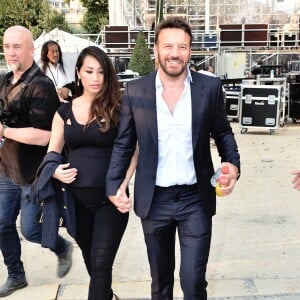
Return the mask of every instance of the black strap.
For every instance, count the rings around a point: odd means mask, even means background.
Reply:
[[[21,84],[21,91],[20,96],[21,96],[25,88],[28,84],[33,78],[35,74],[39,69],[40,71],[40,69],[36,63],[34,63],[34,64],[30,71],[27,75],[23,82]]]
[[[34,63],[29,72],[23,81],[10,91],[14,91],[14,101],[19,101],[25,89],[28,84],[33,78],[36,72],[40,69],[36,63]],[[7,74],[0,76],[0,109],[4,109],[7,102],[7,99],[6,101],[8,95],[5,95],[5,87],[7,80],[12,74],[12,72],[8,72]]]
[[[12,73],[13,72],[9,72],[5,74],[2,74],[0,77],[0,103],[1,101],[0,106],[1,104],[0,108],[3,109],[4,107],[6,95],[5,94],[5,85],[7,81],[7,79]]]
[[[7,72],[6,74],[1,74],[0,77],[0,88],[1,88],[4,82],[4,80],[6,76]]]

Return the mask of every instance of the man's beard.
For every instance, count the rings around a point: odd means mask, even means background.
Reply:
[[[20,63],[16,62],[18,63],[9,64],[9,68],[13,71],[18,71],[22,68],[21,67]]]
[[[171,70],[171,72],[167,69],[166,65],[160,58],[160,56],[158,56],[158,59],[159,65],[164,72],[166,74],[171,77],[178,77],[182,74],[183,74],[186,69],[187,64],[183,64],[182,68],[175,72],[176,71],[172,72]]]

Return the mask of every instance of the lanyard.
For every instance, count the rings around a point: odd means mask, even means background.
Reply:
[[[51,70],[51,69],[48,65],[48,68],[50,72],[54,82],[56,88],[57,88],[58,82],[58,71],[56,71],[57,78],[55,80],[55,77],[52,71]]]

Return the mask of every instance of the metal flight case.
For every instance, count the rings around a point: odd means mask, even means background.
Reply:
[[[300,121],[300,84],[299,82],[297,83],[289,83],[289,89],[290,107],[290,111],[289,115],[295,124],[296,123]]]
[[[290,61],[288,62],[289,68],[288,92],[289,104],[289,116],[295,124],[300,122],[300,62],[299,60],[297,61]]]
[[[271,135],[278,127],[278,126],[282,126],[280,117],[281,113],[281,107],[282,89],[283,89],[282,85],[242,85],[241,90],[241,102],[239,123],[241,128],[241,133],[243,134],[247,132],[249,128],[264,129],[268,129]]]
[[[227,117],[233,120],[236,119],[238,119],[239,115],[239,109],[240,95],[240,91],[237,87],[235,90],[226,90],[225,93],[225,105],[226,109]]]
[[[242,77],[241,79],[237,78],[239,79],[226,79],[222,80],[222,84],[225,91],[225,107],[227,115],[228,118],[232,120],[238,120],[239,116],[240,97],[241,89]]]
[[[266,76],[262,76],[257,78],[257,84],[262,85],[278,85],[282,86],[280,101],[280,105],[279,109],[280,111],[280,115],[279,124],[281,127],[284,126],[285,122],[288,118],[289,110],[289,102],[288,95],[287,80],[286,76],[282,76],[280,73],[278,76],[270,77]]]

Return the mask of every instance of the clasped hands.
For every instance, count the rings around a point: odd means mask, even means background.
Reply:
[[[126,190],[126,186],[123,186],[121,185],[118,190],[116,194],[117,195],[114,195],[108,196],[109,199],[121,213],[125,213],[129,212],[132,205],[132,201],[127,195]]]

